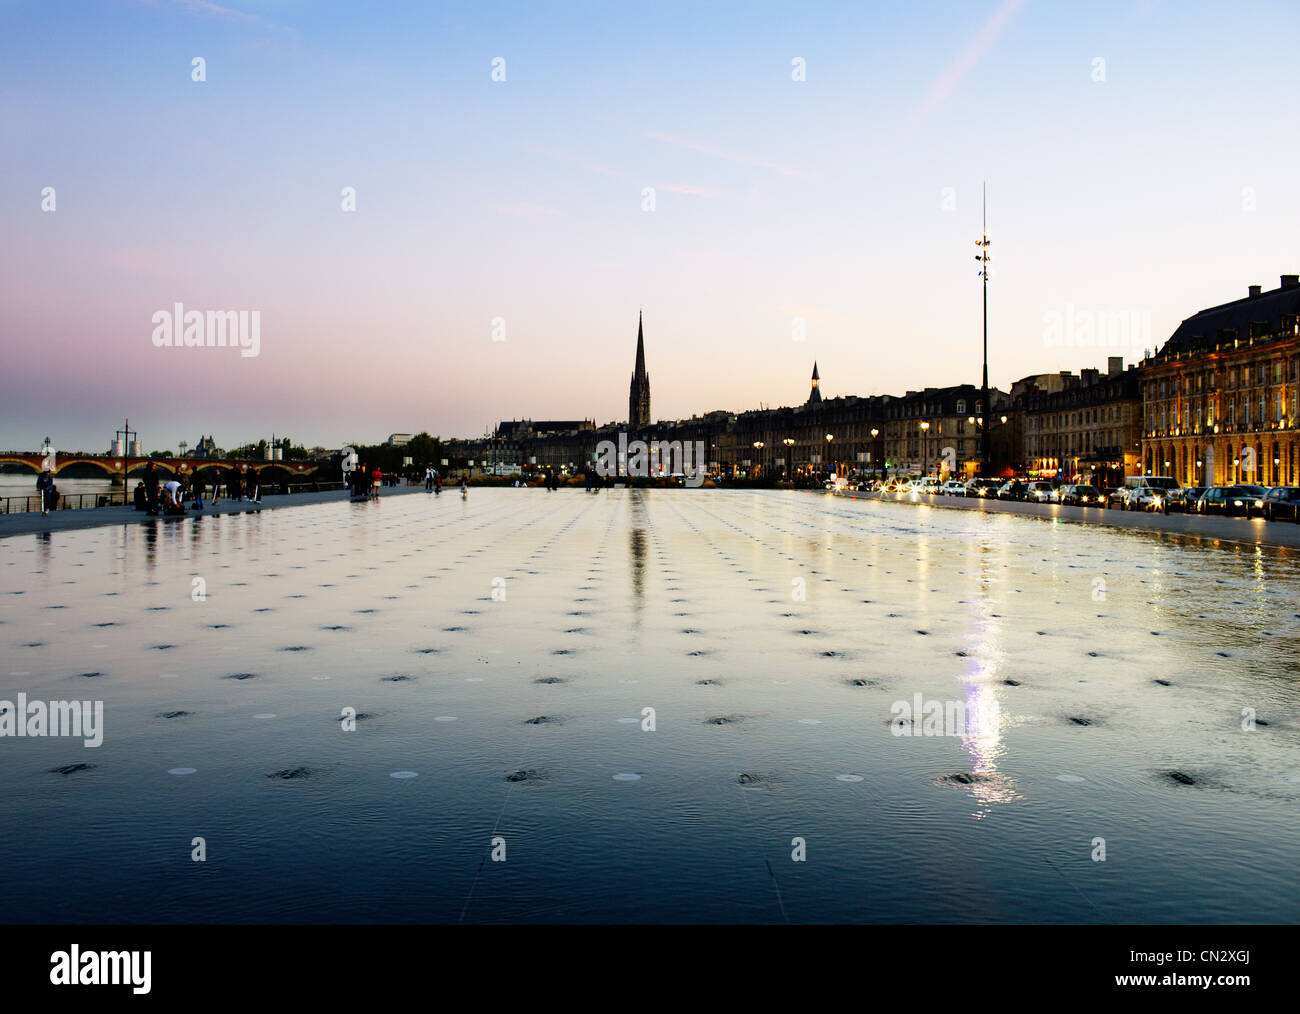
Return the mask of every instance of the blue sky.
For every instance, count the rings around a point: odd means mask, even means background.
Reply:
[[[7,364],[0,386],[0,444],[100,447],[127,414],[152,449],[211,432],[227,447],[277,431],[309,444],[381,439],[393,430],[475,435],[500,417],[625,417],[638,311],[643,306],[655,417],[801,402],[816,358],[826,395],[883,393],[980,379],[980,291],[974,258],[981,182],[987,180],[995,267],[990,296],[991,380],[1003,387],[1026,374],[1102,365],[1108,352],[1133,360],[1192,313],[1298,270],[1294,50],[1300,12],[1286,4],[972,2],[960,4],[437,4],[110,2],[0,4],[0,258],[0,318]],[[261,355],[153,347],[150,315],[179,301],[192,308],[261,310]],[[1046,315],[1135,312],[1151,326],[1123,349],[1055,348],[1044,339]],[[356,187],[357,211],[340,210],[341,188]],[[41,190],[56,187],[57,211],[41,211]],[[192,58],[206,60],[206,82],[191,81]],[[506,59],[506,81],[491,80],[493,58]],[[806,60],[806,81],[791,80],[793,58]],[[655,187],[655,211],[642,211],[643,188]],[[496,317],[506,320],[506,341],[490,340]],[[793,318],[806,321],[806,340],[793,339]]]

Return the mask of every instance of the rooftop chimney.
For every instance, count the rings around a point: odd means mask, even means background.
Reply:
[[[1123,372],[1123,356],[1112,356],[1108,358],[1108,368],[1107,370],[1108,376],[1115,376]]]
[[[1281,288],[1285,289],[1300,286],[1300,275],[1281,275]]]
[[[1250,285],[1248,288],[1248,298],[1252,298],[1260,295],[1262,290],[1261,285]]]

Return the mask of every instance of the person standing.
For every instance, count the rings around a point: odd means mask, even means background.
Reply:
[[[146,466],[143,479],[146,491],[148,513],[156,516],[159,512],[159,487],[160,483],[159,474],[155,462],[150,460]]]
[[[371,476],[372,482],[372,494],[375,499],[380,498],[380,489],[383,479],[383,472],[377,465],[373,471]]]
[[[194,507],[198,510],[203,510],[203,504],[204,482],[199,472],[194,472],[191,482],[194,499]]]
[[[41,512],[43,516],[48,514],[54,484],[51,472],[47,467],[37,479],[36,486],[41,502]]]
[[[222,486],[223,474],[221,468],[216,468],[213,473],[213,479],[212,496],[210,502],[211,506],[216,506],[219,502]]]
[[[431,466],[426,468],[425,479],[425,485],[426,493],[432,492],[433,486],[433,470]]]
[[[462,495],[462,499],[467,499],[468,491],[467,474],[462,474],[460,486]]]

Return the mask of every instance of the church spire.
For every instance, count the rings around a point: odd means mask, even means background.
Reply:
[[[634,433],[643,429],[650,424],[650,387],[645,361],[642,314],[639,312],[636,358],[629,391],[629,430]]]
[[[634,372],[634,377],[644,376],[645,372],[645,363],[643,334],[642,313],[639,311],[638,324],[637,348]]]
[[[811,391],[808,400],[808,404],[816,404],[821,402],[820,381],[818,368],[815,360],[811,381]]]

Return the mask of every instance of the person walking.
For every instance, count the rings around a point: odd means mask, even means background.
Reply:
[[[463,500],[467,499],[468,491],[467,475],[462,474],[460,486]]]
[[[219,502],[222,485],[223,475],[221,468],[216,468],[213,473],[213,477],[212,494],[210,502],[210,506],[216,506]]]
[[[250,502],[260,503],[260,479],[258,473],[250,468],[248,475],[246,487],[247,497]]]
[[[191,477],[191,490],[193,497],[193,504],[195,510],[203,510],[203,504],[202,500],[204,489],[204,484],[200,475],[196,471]]]
[[[37,479],[36,486],[41,502],[41,512],[43,516],[48,514],[51,502],[54,483],[51,471],[47,467]]]
[[[435,470],[434,477],[435,486],[434,487],[435,496],[440,496],[442,484],[440,473]]]

